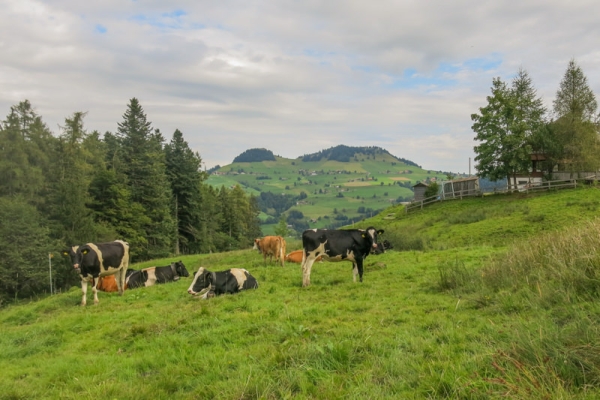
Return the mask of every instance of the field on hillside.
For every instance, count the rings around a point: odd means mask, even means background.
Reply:
[[[80,288],[25,304],[16,304],[0,310],[3,333],[0,337],[0,399],[59,398],[146,398],[193,399],[367,398],[374,399],[422,398],[458,398],[473,399],[506,398],[591,399],[600,397],[600,254],[599,188],[588,188],[558,192],[479,198],[437,204],[406,217],[399,208],[389,209],[360,226],[372,225],[386,230],[382,237],[394,243],[396,249],[366,258],[364,283],[353,283],[350,262],[314,263],[310,287],[302,288],[300,266],[288,263],[285,268],[263,264],[262,256],[251,250],[156,260],[132,266],[138,268],[182,259],[191,273],[201,266],[214,270],[236,267],[246,268],[259,280],[259,289],[202,301],[186,294],[191,278],[159,286],[128,291],[122,296],[100,292],[100,306],[79,307]],[[288,243],[288,250],[299,247],[298,240]]]
[[[336,209],[353,220],[363,219],[366,214],[358,212],[359,207],[374,210],[383,210],[399,198],[413,198],[413,193],[410,188],[399,186],[399,181],[408,185],[413,185],[428,178],[444,179],[446,175],[439,171],[429,171],[403,163],[389,154],[382,154],[375,157],[357,155],[356,161],[346,162],[326,160],[318,162],[303,162],[299,159],[287,159],[276,156],[276,161],[234,163],[220,168],[216,174],[211,175],[206,183],[218,187],[224,185],[228,187],[238,184],[248,193],[258,195],[262,192],[299,196],[303,191],[308,197],[291,209],[301,211],[309,221],[310,227],[323,227],[331,223],[325,217],[334,218],[333,210]]]

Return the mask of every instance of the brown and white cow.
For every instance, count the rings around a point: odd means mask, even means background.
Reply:
[[[108,243],[89,243],[79,246],[74,246],[63,251],[63,255],[69,256],[73,267],[80,274],[82,285],[82,298],[81,305],[85,306],[87,302],[87,283],[92,281],[92,288],[94,296],[94,304],[98,304],[97,287],[99,283],[99,277],[111,275],[115,275],[117,285],[119,294],[122,295],[125,287],[126,272],[129,264],[129,247],[128,243],[120,240],[116,240]]]
[[[282,268],[285,264],[286,244],[285,238],[279,236],[266,236],[261,239],[255,239],[253,249],[258,250],[259,253],[263,254],[265,266],[266,265],[266,261],[268,255],[271,263],[274,255],[276,262],[280,261]]]

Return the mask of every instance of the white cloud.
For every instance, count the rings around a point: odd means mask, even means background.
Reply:
[[[139,99],[154,127],[159,128],[168,139],[177,128],[210,166],[228,163],[247,148],[265,147],[284,157],[296,157],[340,144],[381,146],[428,169],[466,172],[474,144],[470,115],[483,106],[494,76],[509,80],[523,66],[549,108],[569,60],[575,57],[596,93],[600,88],[600,55],[595,42],[600,29],[595,17],[600,12],[600,2],[584,1],[485,2],[466,0],[452,2],[386,1],[195,1],[183,0],[174,5],[160,1],[119,1],[85,2],[70,0],[4,0],[0,21],[0,51],[4,58],[0,68],[0,114],[7,115],[11,106],[27,98],[53,130],[75,111],[87,111],[87,130],[115,131],[132,96]]]

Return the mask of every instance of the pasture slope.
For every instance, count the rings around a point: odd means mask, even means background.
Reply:
[[[203,266],[214,271],[238,266],[249,270],[259,281],[260,289],[201,302],[185,293],[192,279],[125,292],[124,296],[100,292],[100,306],[79,307],[80,289],[4,308],[0,312],[0,388],[0,399],[307,399],[536,398],[591,399],[600,397],[600,308],[598,304],[600,263],[597,249],[600,245],[600,190],[594,187],[556,192],[468,199],[437,204],[415,214],[404,215],[400,207],[387,210],[367,223],[386,230],[384,236],[397,248],[366,260],[364,284],[353,284],[350,263],[315,263],[310,287],[301,289],[301,271],[297,264],[263,266],[262,258],[251,249],[226,253],[180,257],[191,272]],[[165,259],[131,266],[140,268],[172,261]],[[299,247],[299,242],[290,242],[289,251]]]

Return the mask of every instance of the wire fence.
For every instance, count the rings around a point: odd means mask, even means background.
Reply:
[[[488,195],[512,193],[517,192],[526,193],[545,190],[555,190],[567,188],[577,188],[577,179],[568,179],[566,180],[558,180],[541,182],[528,184],[518,189],[496,189],[485,191],[486,190],[472,189],[460,190],[447,193],[443,193],[420,200],[414,201],[405,206],[405,212],[407,213],[418,210],[422,210],[424,206],[441,201],[461,199],[465,197],[482,196]]]

